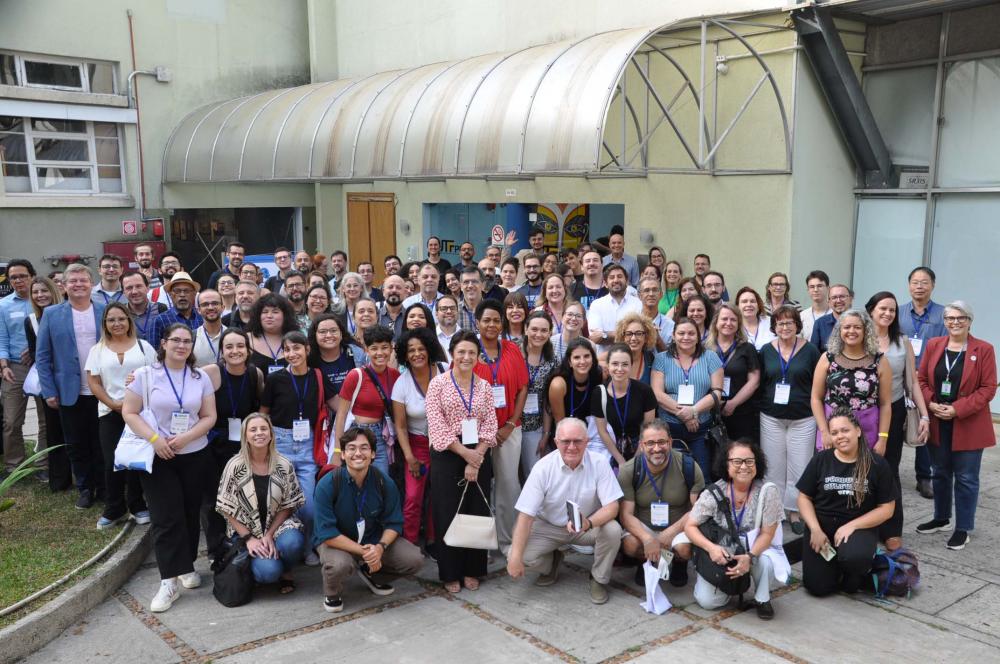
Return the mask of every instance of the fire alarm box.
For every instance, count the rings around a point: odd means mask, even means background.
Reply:
[[[148,222],[152,222],[152,229],[154,237],[160,238],[164,237],[164,220],[160,218],[152,219],[146,221]]]

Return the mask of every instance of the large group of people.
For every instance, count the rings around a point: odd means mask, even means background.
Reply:
[[[161,584],[149,608],[157,613],[203,581],[194,567],[201,530],[214,560],[237,538],[245,540],[255,581],[292,593],[296,564],[321,567],[325,611],[342,611],[345,580],[355,571],[374,594],[391,594],[390,576],[415,572],[430,555],[447,592],[477,589],[487,573],[488,551],[444,542],[458,513],[494,518],[497,544],[512,579],[537,571],[536,586],[556,584],[566,550],[592,554],[590,600],[606,603],[613,566],[631,561],[639,584],[647,561],[674,587],[687,586],[691,559],[723,567],[730,582],[749,575],[759,618],[774,617],[770,592],[790,577],[782,528],[802,536],[804,587],[816,596],[862,586],[878,545],[892,551],[904,545],[901,458],[904,441],[916,445],[916,491],[934,501],[933,519],[914,527],[920,535],[949,530],[948,549],[963,549],[973,532],[982,450],[995,444],[989,406],[997,384],[993,346],[970,335],[974,313],[963,300],[942,306],[931,299],[937,275],[925,266],[908,274],[910,301],[901,304],[886,290],[855,308],[853,290],[815,269],[805,280],[809,303],[796,303],[788,276],[775,271],[760,292],[743,285],[731,300],[724,276],[704,253],[695,257],[691,276],[659,246],[640,258],[627,254],[620,227],[604,239],[556,255],[545,250],[540,229],[529,234],[530,247],[511,255],[514,233],[477,262],[473,243],[462,243],[456,266],[441,257],[441,240],[429,237],[426,260],[407,263],[388,255],[381,284],[370,261],[350,267],[345,252],[314,256],[280,247],[273,252],[277,273],[264,276],[237,241],[227,246],[227,261],[202,287],[170,251],[154,266],[151,246],[135,247],[136,270],[124,272],[120,256],[101,256],[98,279],[81,263],[42,277],[26,259],[11,260],[6,272],[15,292],[0,301],[4,460],[8,472],[25,458],[22,428],[28,398],[37,400],[41,447],[63,445],[47,456],[38,475],[56,492],[75,486],[77,509],[101,505],[96,528],[111,528],[128,518],[151,525]],[[116,446],[126,428],[155,450],[151,471],[115,470]],[[711,610],[730,601],[729,583],[713,582],[698,563],[693,596]],[[710,534],[728,526],[743,545],[727,548]],[[30,370],[37,372],[37,395],[22,391]]]

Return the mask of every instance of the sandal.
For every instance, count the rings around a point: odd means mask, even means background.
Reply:
[[[288,579],[282,578],[278,580],[279,594],[288,594],[292,592],[297,588],[293,579]]]
[[[461,583],[457,581],[452,581],[444,584],[444,588],[451,594],[458,594],[461,590]]]
[[[463,581],[465,588],[471,591],[475,591],[479,589],[480,583],[479,579],[474,577],[464,577]]]

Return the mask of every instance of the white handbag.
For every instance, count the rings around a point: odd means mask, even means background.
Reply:
[[[126,425],[115,449],[114,458],[114,471],[134,470],[152,473],[155,454],[154,446],[149,441],[133,432],[130,427]],[[155,416],[149,407],[149,385],[151,378],[149,366],[136,370],[134,378],[142,380],[143,388],[143,407],[140,414],[143,420],[154,432],[159,430]]]
[[[22,389],[25,395],[36,397],[41,397],[41,389],[39,376],[36,364],[32,364],[27,374],[23,383]]]
[[[476,486],[490,510],[490,516],[480,516],[460,513],[468,487],[468,482],[466,482],[455,516],[444,537],[445,544],[451,547],[492,550],[499,548],[494,513],[486,498],[480,485],[476,481]]]

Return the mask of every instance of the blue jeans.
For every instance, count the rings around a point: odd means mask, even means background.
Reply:
[[[670,434],[676,445],[678,441],[684,441],[683,445],[678,445],[678,448],[683,450],[685,446],[701,469],[706,483],[707,484],[712,476],[710,453],[707,442],[707,434],[708,426],[707,422],[701,422],[696,432],[690,432],[683,423],[672,415],[666,414],[663,418],[669,426]]]
[[[305,498],[305,504],[296,512],[305,527],[305,541],[311,541],[314,511],[313,496],[316,483],[316,475],[317,469],[312,454],[312,440],[298,441],[293,441],[292,430],[278,427],[274,427],[277,451],[293,464],[298,481]]]
[[[289,571],[293,566],[301,561],[305,539],[302,531],[295,529],[288,529],[275,539],[275,545],[278,555],[277,559],[257,558],[251,558],[251,571],[256,582],[260,584],[276,583],[283,572]]]
[[[383,422],[368,424],[364,424],[355,422],[352,426],[365,429],[371,431],[375,437],[376,441],[376,450],[374,459],[372,465],[382,471],[385,476],[389,478],[389,467],[388,446],[382,434]]]
[[[950,426],[942,426],[940,432],[940,441],[938,445],[926,445],[932,449],[935,470],[933,479],[934,499],[934,520],[950,520],[952,511],[952,496],[954,491],[956,530],[968,532],[974,530],[975,519],[980,483],[980,467],[983,450],[952,451],[952,434]]]
[[[929,449],[931,445],[926,445],[915,448],[915,455],[914,464],[915,476],[918,481],[923,480],[934,480],[934,468],[932,464],[932,455]]]

